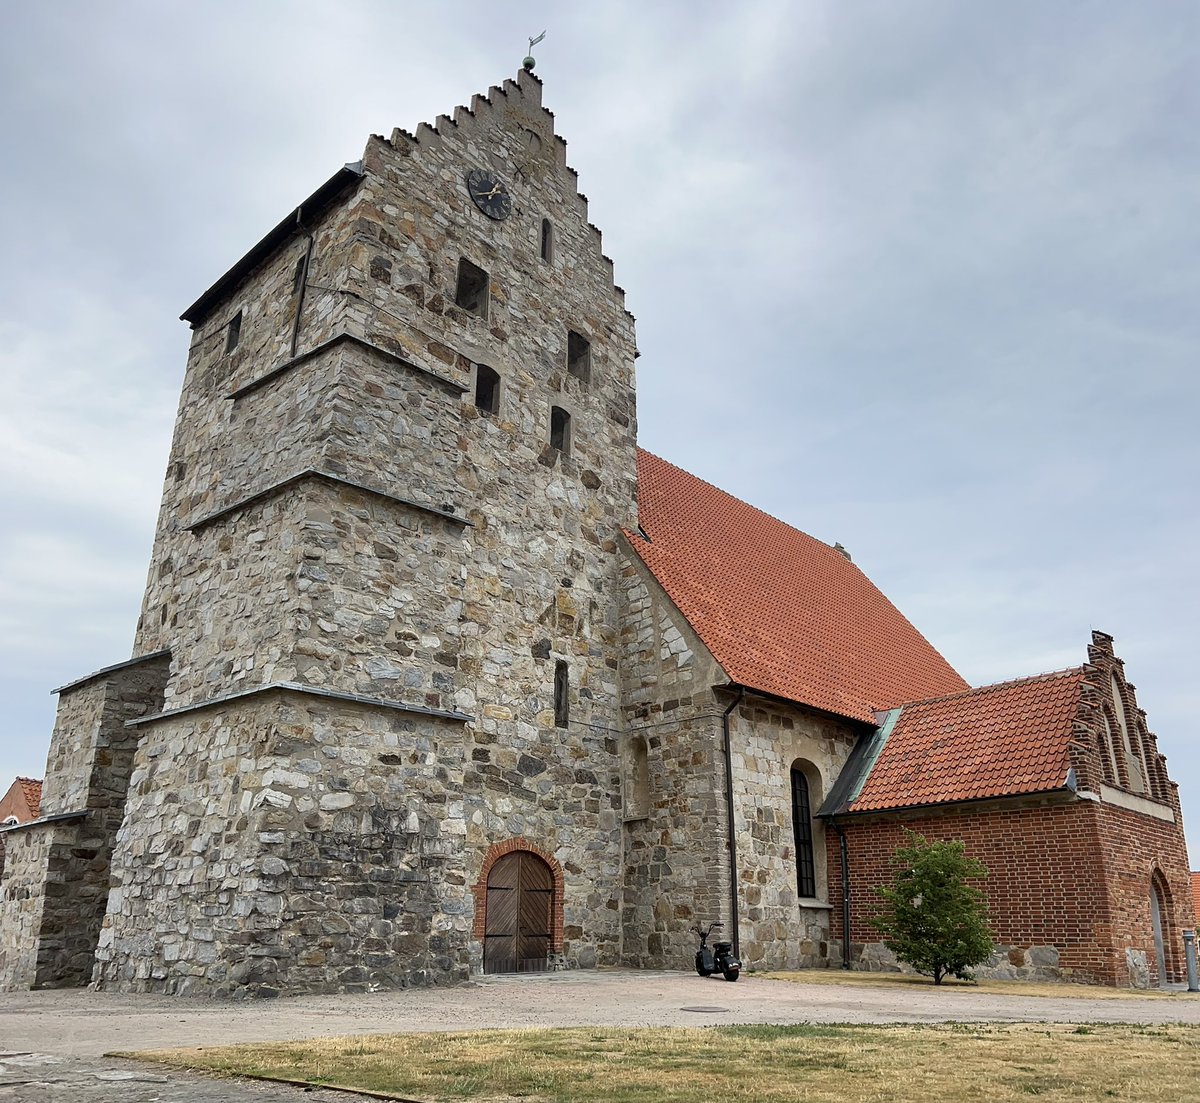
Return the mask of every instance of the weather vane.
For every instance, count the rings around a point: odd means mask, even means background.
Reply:
[[[538,36],[529,38],[529,54],[523,59],[523,66],[526,71],[531,71],[534,69],[536,62],[532,54],[533,47],[542,41],[546,36],[547,31],[543,30]]]

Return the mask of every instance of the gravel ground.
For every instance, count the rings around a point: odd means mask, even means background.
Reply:
[[[680,972],[603,970],[487,979],[456,988],[411,990],[352,996],[306,996],[263,1002],[219,1002],[189,998],[117,995],[79,990],[0,993],[0,1101],[26,1103],[200,1103],[347,1102],[349,1095],[194,1077],[104,1057],[105,1052],[292,1039],[341,1034],[574,1025],[691,1026],[719,1023],[899,1023],[959,1021],[1178,1022],[1200,1024],[1200,999],[1184,995],[1155,999],[1087,999],[1085,989],[1064,988],[1064,997],[1036,997],[980,992],[974,990],[794,984],[745,976],[736,984]]]

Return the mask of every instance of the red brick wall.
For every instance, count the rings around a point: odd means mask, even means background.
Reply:
[[[891,855],[905,840],[906,827],[931,839],[962,839],[969,855],[982,860],[990,876],[980,884],[988,897],[993,929],[1000,944],[1012,947],[1053,946],[1059,950],[1059,967],[1065,976],[1117,985],[1130,983],[1124,949],[1130,945],[1146,951],[1148,960],[1154,960],[1154,943],[1150,927],[1149,886],[1154,861],[1162,868],[1170,888],[1173,929],[1166,939],[1178,942],[1181,930],[1194,922],[1187,893],[1187,866],[1181,826],[1089,801],[1025,808],[964,808],[959,811],[913,819],[869,818],[844,822],[849,846],[852,945],[881,940],[865,921],[879,908],[875,888],[892,879]],[[831,937],[842,938],[842,895],[837,833],[828,831],[830,900],[833,906]],[[1183,954],[1168,954],[1168,976],[1180,980]]]
[[[1167,980],[1177,982],[1187,978],[1182,945],[1182,930],[1195,928],[1195,918],[1185,840],[1181,822],[1167,823],[1106,803],[1097,808],[1105,864],[1108,872],[1110,915],[1114,945],[1124,967],[1124,950],[1127,946],[1144,950],[1156,981],[1154,942],[1149,901],[1151,877],[1158,875],[1166,907],[1162,914]]]

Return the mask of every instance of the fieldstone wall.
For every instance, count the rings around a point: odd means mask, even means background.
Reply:
[[[729,923],[729,891],[721,717],[724,702],[719,702],[711,687],[728,679],[644,566],[626,550],[622,562],[622,644],[623,756],[625,779],[623,957],[629,965],[658,968],[690,968],[696,942],[689,926],[719,920]]]
[[[471,911],[464,852],[463,723],[278,690],[146,724],[126,823],[121,833],[109,907],[98,951],[95,979],[103,988],[224,995],[273,995],[283,991],[366,991],[370,985],[397,986],[466,978]]]
[[[13,845],[0,886],[0,983],[7,987],[46,987],[85,984],[89,978],[109,891],[111,855],[118,829],[123,819],[138,734],[125,723],[159,709],[170,658],[160,654],[124,665],[62,689],[41,804],[41,817],[72,815],[70,821],[38,822],[9,835]]]
[[[626,735],[627,789],[636,784],[637,740],[645,740],[649,781],[648,800],[626,811],[625,957],[630,963],[655,967],[687,967],[696,944],[688,926],[720,918],[731,932],[722,712],[739,700],[729,692],[713,692],[729,679],[645,567],[630,556],[623,564],[623,689],[628,730]],[[732,710],[730,720],[738,862],[740,950],[747,967],[781,969],[827,965],[839,946],[830,946],[828,878],[822,823],[813,820],[818,896],[801,900],[797,894],[790,769],[798,761],[809,780],[811,812],[815,814],[852,748],[859,728],[851,723],[749,695]]]
[[[742,960],[748,968],[785,969],[828,966],[840,951],[840,944],[831,947],[829,878],[838,875],[838,867],[827,862],[823,822],[812,818],[817,895],[807,899],[798,897],[795,843],[792,812],[791,767],[798,763],[808,780],[811,815],[815,815],[849,755],[861,725],[750,695],[733,716],[732,743],[735,812],[740,878]]]
[[[6,831],[6,865],[0,887],[0,989],[6,990],[35,987],[38,981],[38,963],[43,950],[41,932],[49,878],[50,857],[59,827],[54,824],[34,824]]]

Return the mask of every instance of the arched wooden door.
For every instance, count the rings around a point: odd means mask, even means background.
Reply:
[[[527,851],[517,851],[498,860],[488,875],[485,918],[484,973],[505,973],[539,971],[546,969],[551,944],[553,877],[550,868],[540,857]]]

